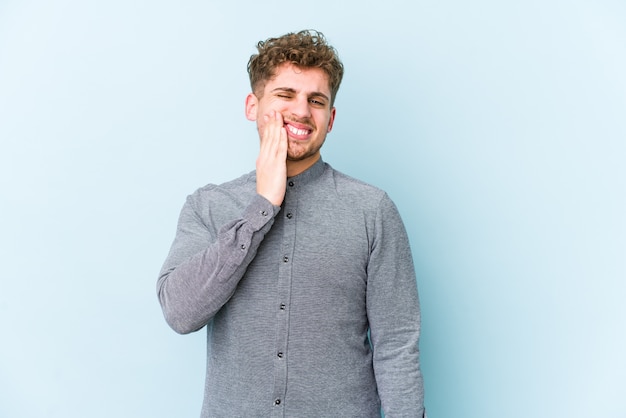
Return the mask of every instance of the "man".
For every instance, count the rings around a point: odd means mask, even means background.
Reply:
[[[180,216],[176,236],[157,283],[158,295],[167,322],[179,333],[190,333],[207,326],[207,369],[202,417],[380,417],[381,404],[386,417],[423,417],[423,383],[419,363],[420,312],[413,266],[406,232],[394,205],[384,192],[334,170],[320,158],[320,149],[333,126],[335,115],[334,101],[343,75],[343,67],[335,51],[318,32],[304,31],[260,42],[248,65],[252,91],[245,100],[246,118],[256,122],[260,139],[260,150],[255,171],[222,185],[207,185],[188,197]]]

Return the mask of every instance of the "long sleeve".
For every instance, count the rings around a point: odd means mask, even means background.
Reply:
[[[376,218],[375,235],[371,245],[372,249],[368,266],[367,303],[367,311],[373,349],[373,361],[376,380],[382,405],[386,418],[397,418],[402,417],[421,418],[424,414],[424,400],[423,379],[420,368],[419,355],[420,309],[413,263],[407,235],[394,203],[385,195],[381,201]]]
[[[198,330],[207,324],[219,309],[230,299],[264,237],[271,227],[280,207],[274,206],[260,195],[254,195],[248,205],[237,218],[225,223],[216,233],[212,221],[193,195],[188,197],[180,215],[175,239],[160,274],[157,284],[158,297],[166,320],[175,331],[183,334]]]
[[[189,333],[204,327],[207,332],[207,371],[202,416],[352,417],[379,418],[382,408],[387,418],[423,418],[423,386],[419,360],[420,315],[416,281],[406,232],[396,208],[384,191],[340,173],[319,160],[316,164],[288,181],[284,202],[279,208],[257,194],[255,172],[250,173],[223,184],[205,186],[190,196],[182,209],[175,238],[158,280],[158,296],[167,322],[179,333]]]

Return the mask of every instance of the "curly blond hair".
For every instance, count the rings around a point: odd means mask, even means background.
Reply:
[[[344,68],[335,49],[328,44],[323,34],[314,30],[305,30],[295,33],[289,33],[277,38],[270,38],[264,41],[259,41],[257,45],[258,54],[251,55],[247,67],[252,90],[260,99],[265,83],[276,75],[276,68],[285,63],[291,63],[302,68],[320,68],[328,75],[331,93],[331,106],[333,104],[343,76]]]

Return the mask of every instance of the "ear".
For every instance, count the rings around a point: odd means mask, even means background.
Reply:
[[[246,98],[245,103],[245,108],[246,118],[251,121],[256,121],[257,117],[258,103],[258,99],[254,93],[250,93]]]
[[[331,110],[330,118],[327,130],[327,133],[330,133],[333,127],[335,115],[336,113],[336,109],[334,106]]]

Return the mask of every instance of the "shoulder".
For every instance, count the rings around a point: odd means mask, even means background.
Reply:
[[[256,194],[256,179],[255,172],[250,172],[232,180],[219,184],[210,183],[197,189],[187,197],[185,206],[190,210],[197,213],[201,218],[205,219],[219,217],[223,215],[227,217],[238,213],[249,204],[251,200]]]
[[[389,200],[387,193],[379,187],[373,185],[351,176],[333,168],[327,164],[327,169],[328,175],[332,177],[338,196],[347,203],[356,205],[356,207],[361,207],[365,206],[374,209],[379,207],[384,201]]]
[[[188,200],[197,201],[205,201],[224,200],[237,199],[246,195],[249,190],[254,191],[256,188],[256,179],[255,172],[252,171],[237,178],[220,184],[212,183],[207,184],[197,189],[191,194],[188,196]]]

